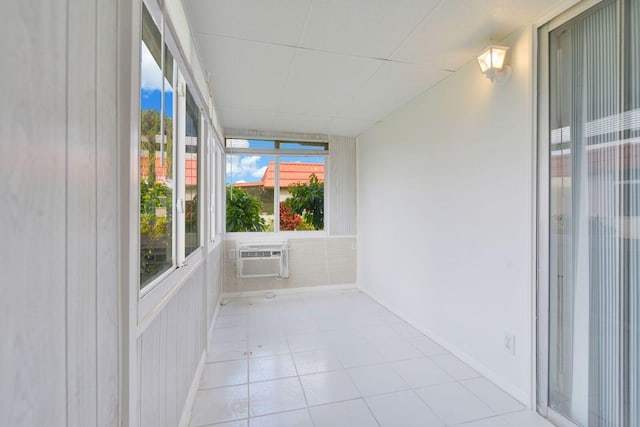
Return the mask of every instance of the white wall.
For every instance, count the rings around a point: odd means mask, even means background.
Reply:
[[[513,73],[508,81],[493,84],[482,75],[476,62],[472,61],[439,85],[420,96],[361,136],[358,142],[358,218],[359,286],[454,352],[527,404],[531,396],[531,301],[533,277],[532,210],[535,199],[532,188],[533,173],[531,65],[531,34],[527,28],[503,41],[512,48],[509,55]],[[516,356],[503,351],[504,332],[516,334]]]

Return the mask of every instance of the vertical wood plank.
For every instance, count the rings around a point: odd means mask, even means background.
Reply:
[[[141,378],[141,354],[142,348],[137,329],[138,309],[139,251],[136,244],[139,224],[138,216],[139,200],[137,187],[139,170],[138,165],[137,141],[140,125],[138,117],[139,106],[133,106],[133,99],[140,96],[134,93],[139,90],[140,78],[139,42],[141,5],[139,1],[116,0],[117,14],[116,22],[117,82],[116,100],[117,106],[117,179],[116,183],[118,194],[118,257],[119,263],[118,279],[119,302],[123,305],[118,315],[121,323],[120,332],[121,355],[119,369],[121,381],[119,386],[121,425],[141,426],[140,390]]]
[[[119,354],[119,341],[118,258],[118,228],[117,213],[118,206],[117,177],[117,109],[116,105],[117,81],[117,2],[110,0],[97,0],[96,52],[96,90],[98,95],[96,107],[96,155],[97,235],[96,295],[97,299],[96,325],[97,351],[97,426],[108,427],[117,425],[119,412],[119,370],[118,366]]]
[[[331,235],[356,235],[356,189],[357,185],[356,174],[356,143],[355,138],[345,137],[332,137],[330,146],[331,156],[328,161],[329,175],[329,231]]]
[[[178,310],[173,308],[167,314],[168,319],[167,330],[167,344],[166,348],[167,362],[167,393],[166,403],[167,425],[178,425],[176,418],[176,412],[178,391],[177,388],[178,383],[176,374],[178,362],[178,349],[175,344],[178,333],[178,322],[179,314]]]
[[[147,328],[139,339],[142,355],[139,364],[141,375],[139,398],[142,412],[141,427],[173,426],[177,424],[184,408],[189,390],[197,370],[199,360],[205,345],[203,329],[206,318],[202,297],[205,263],[202,263],[198,269],[189,277],[184,285]]]
[[[68,57],[67,70],[68,80],[67,95],[68,99],[67,134],[67,225],[67,360],[68,426],[83,427],[97,425],[96,350],[96,153],[96,0],[69,0],[68,13]]]
[[[65,211],[66,69],[66,0],[39,1],[37,0],[3,2],[0,30],[0,77],[0,89],[6,102],[0,103],[0,201],[3,211],[0,217],[0,265],[4,276],[0,284],[0,321],[3,341],[0,353],[0,424],[10,426],[32,426],[37,425],[64,426],[66,421],[65,386]]]
[[[223,252],[224,244],[219,244],[211,253],[209,256],[209,267],[211,271],[209,283],[207,284],[209,296],[209,310],[207,313],[207,323],[206,328],[208,329],[212,322],[218,300],[222,291],[223,269]]]

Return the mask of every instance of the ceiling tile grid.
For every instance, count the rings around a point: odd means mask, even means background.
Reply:
[[[201,51],[204,57],[204,63],[210,72],[211,83],[217,105],[227,107],[276,110],[282,90],[286,83],[289,69],[295,53],[290,49],[282,46],[249,41],[242,41],[219,36],[201,35],[199,40],[202,42]]]
[[[301,33],[305,24],[312,0],[190,0],[187,6],[190,12],[190,18],[195,32],[201,34],[219,35],[242,40],[249,40],[291,46],[297,45]]]
[[[438,0],[406,0],[384,1],[358,0],[328,0],[326,1],[314,1],[311,6],[309,17],[301,38],[301,46],[308,48],[365,57],[387,59],[425,15],[438,4]]]
[[[527,23],[554,4],[554,0],[184,0],[204,64],[207,69],[214,98],[223,126],[281,131],[309,132],[357,136],[470,61],[490,42],[496,42]]]
[[[354,96],[359,85],[371,78],[380,65],[380,60],[300,49],[293,60],[293,64],[282,94],[278,111],[285,112],[303,112],[309,114],[320,114],[328,116],[334,114],[339,107],[350,100]]]

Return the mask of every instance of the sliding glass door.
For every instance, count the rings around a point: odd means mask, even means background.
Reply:
[[[546,285],[545,299],[546,330],[539,331],[546,337],[546,356],[543,406],[567,420],[581,426],[640,426],[640,90],[640,0],[609,0],[600,3],[559,24],[551,24],[541,29],[546,67],[541,90],[548,91],[541,99],[547,99],[545,135],[541,141],[546,144],[545,192],[546,226],[540,228],[549,233],[542,241],[549,245],[542,253],[548,255],[547,278],[541,277],[541,285]]]

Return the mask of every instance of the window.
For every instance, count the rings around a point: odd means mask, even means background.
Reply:
[[[174,265],[174,195],[173,152],[174,130],[173,123],[174,111],[173,88],[175,80],[173,58],[163,41],[163,37],[156,22],[147,9],[143,5],[141,53],[141,98],[140,147],[140,282],[141,289]]]
[[[226,232],[252,232],[313,231],[324,230],[325,210],[324,186],[325,182],[325,160],[328,153],[328,145],[323,143],[289,142],[256,140],[227,139],[226,176]]]
[[[196,93],[187,83],[185,76],[174,57],[170,48],[173,40],[166,30],[162,15],[158,10],[143,4],[142,9],[140,96],[139,177],[140,203],[139,211],[140,241],[140,289],[146,292],[165,275],[184,263],[185,258],[197,250],[202,243],[201,187],[200,140],[202,136],[202,118]]]
[[[200,246],[199,229],[199,203],[198,199],[199,177],[198,173],[199,169],[198,155],[199,151],[199,125],[200,117],[197,105],[188,88],[186,94],[186,121],[185,125],[184,164],[185,175],[184,186],[185,214],[185,256],[187,256]]]
[[[222,186],[218,183],[224,183],[224,154],[222,149],[216,142],[215,147],[215,162],[214,169],[215,173],[214,178],[215,179],[214,192],[216,193],[214,210],[215,222],[213,222],[216,232],[221,232],[224,228],[223,221],[224,215],[221,215],[220,208],[224,206],[225,196],[225,192]]]
[[[218,181],[216,177],[217,170],[216,159],[217,154],[216,149],[216,144],[210,124],[207,128],[207,136],[208,140],[207,145],[209,180],[209,241],[215,241],[216,233],[216,210],[217,206],[216,199],[216,185]]]

